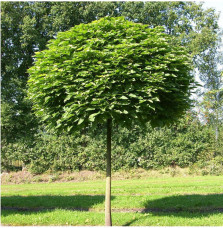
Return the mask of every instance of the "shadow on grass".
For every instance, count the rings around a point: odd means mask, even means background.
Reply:
[[[83,211],[88,211],[95,205],[103,203],[105,199],[105,195],[84,195],[62,196],[57,196],[46,195],[42,196],[7,196],[1,197],[1,206],[3,210],[20,211],[20,212],[27,211],[33,211],[33,212],[46,210],[61,209],[65,209]],[[112,197],[113,200],[116,197]]]
[[[158,216],[168,216],[168,217],[172,216],[176,217],[193,218],[200,218],[206,216],[212,215],[218,213],[223,213],[223,194],[215,194],[201,195],[196,194],[192,195],[181,195],[164,197],[156,200],[149,200],[144,203],[144,209],[140,212],[144,215],[125,223],[124,226],[128,226],[132,224],[137,221],[145,219],[151,215]]]
[[[190,219],[195,218],[200,218],[211,215],[219,213],[223,213],[223,194],[210,194],[206,195],[181,195],[164,197],[159,199],[146,201],[139,213],[136,214],[136,218],[126,222],[124,226],[134,225],[135,222],[142,221],[151,217],[151,216],[176,217],[181,217]],[[7,216],[15,214],[25,215],[30,214],[44,214],[47,210],[63,209],[67,210],[88,211],[92,211],[92,209],[97,208],[97,205],[104,203],[105,195],[85,195],[63,196],[51,196],[46,195],[42,196],[7,196],[2,197],[1,201],[2,209],[1,216]],[[125,212],[121,209],[116,212]],[[112,200],[116,197],[113,195]],[[134,212],[134,210],[132,211],[129,210],[129,212]]]

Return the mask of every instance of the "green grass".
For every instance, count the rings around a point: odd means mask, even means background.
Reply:
[[[184,212],[180,212],[175,215],[166,213],[148,213],[144,214],[136,213],[112,213],[113,225],[117,226],[170,226],[221,226],[223,219],[223,214],[218,213],[214,214],[190,213]],[[89,226],[98,225],[104,225],[104,213],[86,212],[77,212],[62,210],[58,209],[54,211],[38,212],[20,212],[2,211],[2,223],[6,225],[18,225],[22,226],[29,225],[83,225]]]
[[[142,194],[146,195],[161,194],[167,195],[170,194],[182,194],[187,193],[194,194],[223,193],[223,188],[222,184],[223,180],[223,176],[199,176],[195,177],[181,177],[151,178],[143,179],[121,180],[112,180],[112,192],[115,196],[117,194],[119,195]],[[80,194],[84,195],[93,194],[97,194],[102,195],[105,191],[105,181],[88,181],[84,182],[54,183],[30,184],[8,185],[2,185],[2,196],[21,195],[25,196],[38,195],[72,195]]]
[[[126,180],[116,180],[112,181],[112,209],[115,211],[112,213],[113,225],[152,226],[223,226],[223,215],[222,211],[223,205],[223,176],[204,176],[190,177],[186,177],[153,178]],[[2,224],[7,225],[104,225],[104,201],[105,181],[89,181],[87,182],[65,183],[28,184],[12,185],[2,185],[2,205],[5,209],[2,212]],[[150,211],[143,213],[126,211],[130,209],[146,209]],[[81,208],[87,211],[81,212],[76,210]],[[14,210],[7,210],[7,207],[14,208]],[[20,211],[21,208],[31,211]]]

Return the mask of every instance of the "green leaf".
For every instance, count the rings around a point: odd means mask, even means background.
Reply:
[[[127,100],[129,99],[125,96],[121,96],[120,99]]]
[[[77,125],[79,125],[83,123],[84,121],[84,119],[82,118],[80,118]]]
[[[130,93],[129,96],[129,97],[136,98],[138,97],[134,94]]]
[[[46,97],[45,100],[45,102],[47,102],[52,98],[50,97]]]
[[[95,110],[95,108],[87,108],[86,111],[91,111]]]
[[[89,119],[92,123],[94,121],[96,116],[101,113],[93,113],[95,114],[91,114],[89,117]]]

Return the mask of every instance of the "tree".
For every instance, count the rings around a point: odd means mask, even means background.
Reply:
[[[85,126],[98,123],[107,123],[107,159],[106,182],[105,221],[106,225],[111,225],[111,207],[110,203],[111,191],[111,142],[112,122],[128,127],[133,123],[138,123],[142,125],[149,121],[154,127],[172,123],[190,107],[190,91],[193,80],[190,71],[190,59],[184,48],[177,45],[172,45],[172,38],[165,33],[162,27],[151,29],[146,25],[130,22],[121,17],[114,18],[106,17],[88,24],[81,24],[72,28],[68,31],[59,33],[56,39],[50,41],[46,50],[36,53],[34,66],[29,69],[30,78],[28,82],[29,88],[29,97],[33,102],[35,112],[49,128],[57,132],[65,131],[71,133]]]
[[[32,139],[37,130],[38,122],[31,110],[31,104],[26,99],[26,87],[28,76],[27,69],[32,65],[34,52],[36,50],[43,50],[47,41],[53,37],[52,35],[48,35],[44,30],[50,30],[47,26],[47,19],[46,15],[49,14],[49,7],[50,3],[42,4],[40,8],[36,3],[25,2],[21,3],[3,2],[1,5],[1,25],[2,37],[1,41],[2,53],[2,65],[1,69],[2,89],[2,103],[4,106],[2,118],[3,122],[2,130],[3,140],[7,142],[16,142],[30,137]]]
[[[215,129],[215,133],[216,143],[218,143],[219,133],[219,129],[223,119],[223,106],[222,108],[223,100],[223,78],[221,74],[222,70],[223,56],[220,50],[221,44],[221,37],[222,33],[218,33],[218,39],[213,41],[211,46],[212,48],[206,53],[205,53],[204,57],[206,64],[201,65],[200,70],[200,77],[204,85],[203,91],[200,93],[203,93],[203,101],[200,103],[204,110],[204,120],[206,120],[210,126],[211,124]]]

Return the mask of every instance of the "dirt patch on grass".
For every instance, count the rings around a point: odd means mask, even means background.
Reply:
[[[8,173],[4,172],[1,174],[1,184],[14,184],[27,183],[31,183],[32,179],[33,179],[33,175],[30,172],[26,171],[20,171],[16,172],[12,172]]]
[[[37,183],[44,183],[49,182],[47,183],[56,182],[77,182],[90,180],[94,180],[103,179],[105,175],[99,172],[92,171],[88,171],[72,172],[73,173],[67,172],[61,172],[51,173],[51,172],[38,175],[31,174],[29,171],[23,170],[24,171],[13,172],[7,173],[5,172],[1,174],[1,184],[16,184]]]
[[[34,183],[49,182],[47,183],[56,182],[77,182],[93,180],[104,180],[105,176],[105,172],[99,171],[87,171],[87,170],[72,172],[48,172],[39,175],[35,175],[24,169],[24,170],[16,172],[12,172],[8,173],[4,172],[1,175],[1,184],[15,184]],[[173,168],[169,167],[161,170],[145,170],[140,168],[136,169],[117,171],[112,173],[112,179],[115,180],[138,179],[143,179],[151,177],[153,178],[156,177],[187,176],[191,176],[188,168],[183,169],[178,167]]]

